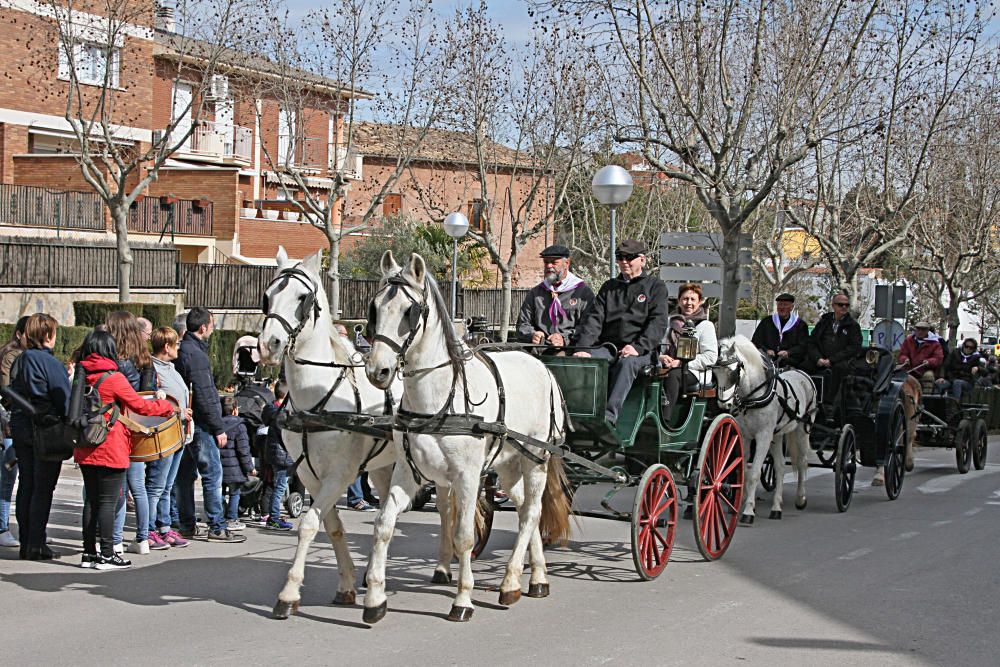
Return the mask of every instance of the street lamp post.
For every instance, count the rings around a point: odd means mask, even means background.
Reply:
[[[452,212],[445,219],[443,225],[446,232],[453,240],[452,274],[451,277],[451,316],[454,321],[456,315],[457,289],[457,243],[459,239],[465,236],[469,228],[469,222],[465,215],[459,212]]]
[[[608,165],[598,170],[595,174],[592,181],[592,192],[594,196],[600,203],[609,207],[610,213],[610,277],[614,279],[616,272],[616,267],[614,255],[616,247],[616,208],[628,200],[633,190],[633,181],[627,170],[618,165]]]

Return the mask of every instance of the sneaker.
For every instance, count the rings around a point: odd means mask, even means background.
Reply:
[[[265,529],[269,530],[288,531],[292,530],[293,526],[292,524],[282,519],[278,519],[277,521],[273,521],[269,520],[265,525]]]
[[[234,534],[227,529],[215,531],[210,531],[207,538],[209,542],[236,543],[241,543],[246,540],[246,536]]]
[[[86,569],[94,569],[101,559],[99,554],[82,553],[81,558],[80,567]]]
[[[236,519],[227,521],[227,526],[228,530],[233,531],[241,531],[245,529],[246,525],[240,520]]]
[[[377,510],[365,501],[363,500],[359,500],[353,504],[349,505],[349,509],[357,511],[366,512],[373,512]]]
[[[9,529],[0,534],[0,546],[7,547],[20,547],[20,542]]]
[[[182,548],[188,546],[189,542],[185,539],[177,532],[173,530],[171,530],[166,533],[161,534],[163,541],[171,547]]]
[[[182,529],[178,531],[181,536],[187,539],[202,538],[206,537],[208,531],[204,528],[197,527],[192,530]]]
[[[127,569],[131,567],[132,562],[122,557],[119,553],[115,552],[111,557],[100,557],[100,561],[95,564],[94,569],[101,570],[112,570]]]
[[[128,548],[129,553],[140,555],[148,555],[150,551],[150,546],[148,540],[144,540],[140,541],[136,540],[131,543]]]
[[[269,515],[261,515],[257,523],[261,528],[266,528],[267,524],[269,520]]]
[[[149,534],[148,541],[149,549],[154,550],[162,550],[169,549],[171,545],[166,542],[158,531],[151,531]]]

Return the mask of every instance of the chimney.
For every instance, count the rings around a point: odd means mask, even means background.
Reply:
[[[174,8],[161,2],[156,2],[154,26],[157,30],[173,33],[175,29]]]

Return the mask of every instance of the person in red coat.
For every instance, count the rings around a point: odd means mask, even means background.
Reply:
[[[83,447],[74,450],[74,460],[79,466],[84,480],[85,498],[83,513],[83,544],[82,567],[103,570],[128,568],[132,563],[113,551],[113,537],[116,505],[120,496],[125,475],[130,463],[131,435],[122,422],[116,420],[108,432],[105,441],[97,447]],[[86,374],[87,385],[96,386],[102,404],[115,403],[119,409],[127,408],[134,413],[150,416],[170,416],[176,409],[173,404],[165,400],[145,400],[139,396],[122,373],[118,372],[116,348],[114,338],[107,331],[96,331],[89,333],[80,349],[80,365]],[[98,529],[100,533],[100,554],[97,550]],[[104,416],[110,420],[112,412]]]
[[[915,326],[913,334],[906,337],[900,349],[899,358],[899,363],[907,367],[911,375],[920,380],[925,392],[930,394],[934,385],[936,371],[941,367],[944,360],[944,352],[937,335],[931,332],[929,324],[925,322],[918,322]]]

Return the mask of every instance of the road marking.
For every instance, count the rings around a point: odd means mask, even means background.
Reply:
[[[916,488],[918,491],[925,494],[934,494],[947,492],[970,480],[974,480],[978,477],[973,475],[953,473],[934,478]],[[995,495],[999,496],[995,491]]]
[[[890,538],[894,541],[900,541],[912,538],[921,534],[917,531],[912,531],[910,532],[905,532],[898,535],[892,538]]]
[[[938,527],[946,525],[952,522],[952,520],[948,519],[950,520],[941,520],[931,523],[932,527]]]
[[[986,505],[1000,505],[1000,501],[987,501]]]
[[[869,548],[863,548],[848,553],[837,558],[843,560],[853,560],[860,557],[870,554],[873,550]]]
[[[970,517],[975,515],[982,511],[983,507],[976,507],[966,511],[962,513],[965,514],[963,515]]]

